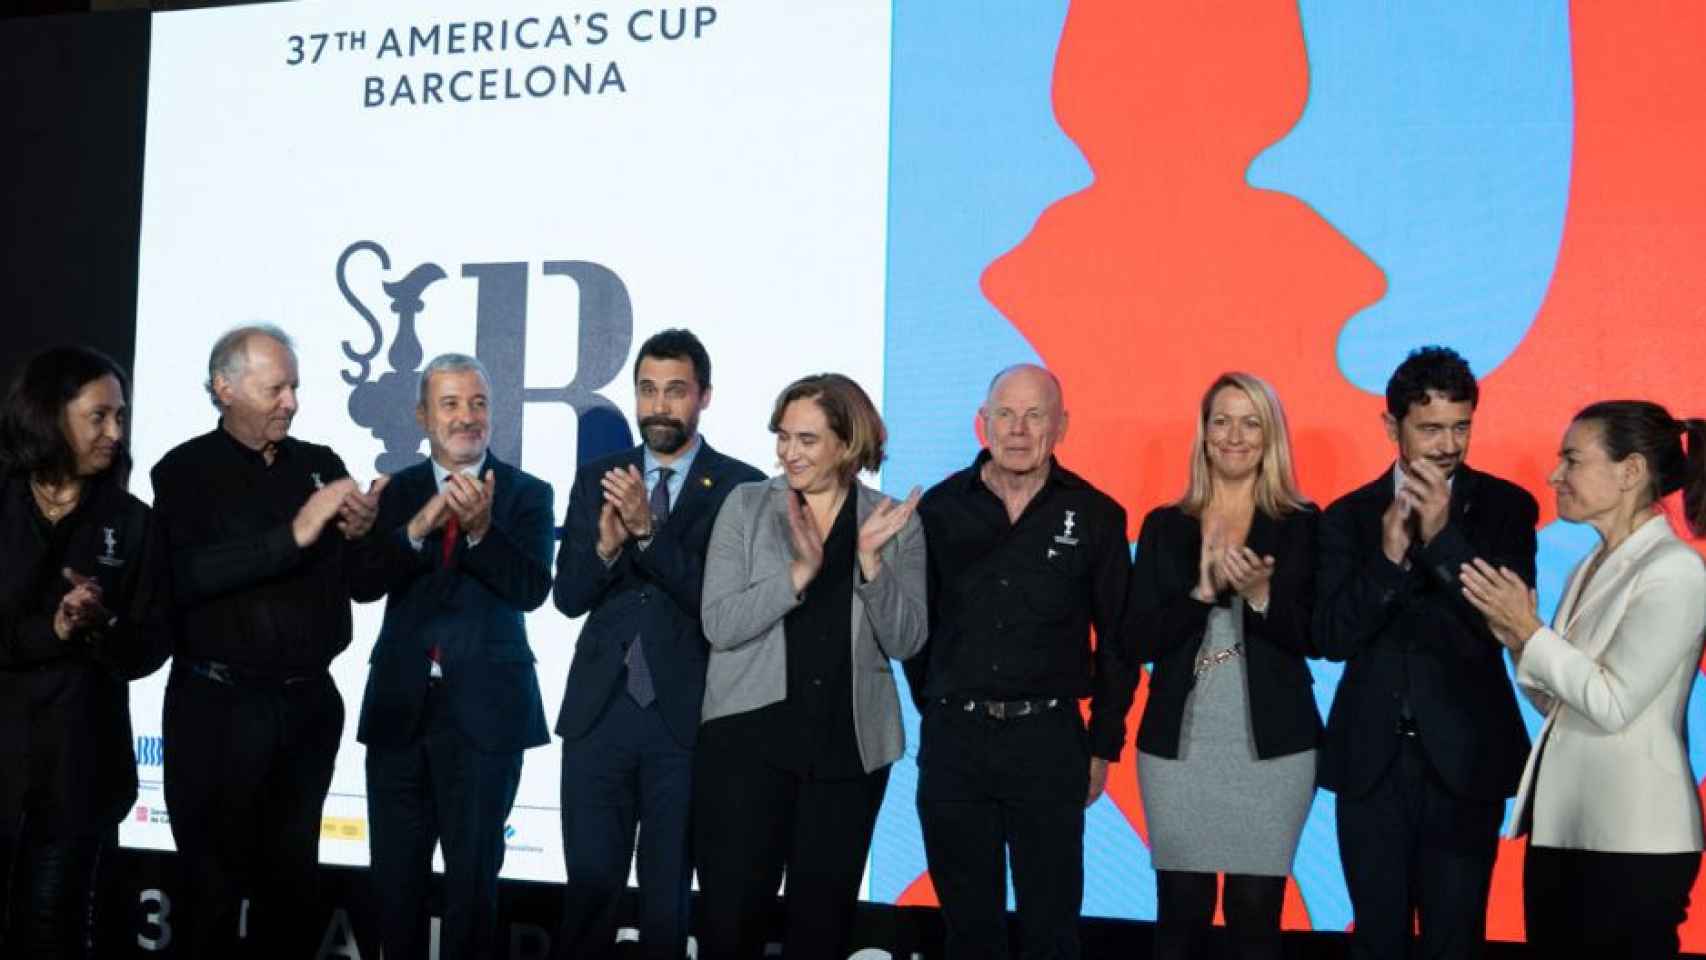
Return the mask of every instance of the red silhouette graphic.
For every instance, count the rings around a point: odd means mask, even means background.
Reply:
[[[1300,198],[1249,187],[1244,174],[1252,159],[1295,125],[1308,97],[1308,57],[1294,1],[1173,5],[1077,0],[1068,14],[1056,62],[1054,102],[1060,125],[1089,161],[1095,182],[1045,211],[1027,238],[986,270],[982,290],[1065,382],[1073,423],[1061,459],[1127,505],[1134,535],[1145,511],[1178,495],[1183,487],[1195,405],[1204,386],[1223,369],[1247,369],[1272,381],[1288,408],[1302,483],[1322,503],[1373,477],[1393,455],[1378,422],[1382,401],[1347,383],[1335,364],[1335,342],[1346,319],[1384,294],[1383,273]],[[1505,362],[1485,376],[1471,462],[1515,481],[1537,494],[1547,523],[1554,509],[1544,482],[1567,418],[1588,401],[1622,395],[1658,399],[1680,414],[1706,414],[1706,339],[1697,332],[1706,309],[1706,189],[1696,169],[1706,147],[1706,66],[1696,41],[1706,34],[1706,6],[1675,0],[1640,5],[1575,4],[1572,10],[1575,142],[1568,212],[1552,286],[1525,339]],[[1495,874],[1488,935],[1502,939],[1521,938],[1520,844],[1506,842]],[[1146,832],[1130,763],[1110,774],[1110,795],[1140,837]],[[1683,930],[1684,950],[1706,948],[1706,923],[1697,911]],[[1288,928],[1309,925],[1293,884],[1285,914]],[[935,902],[927,877],[919,878],[900,902]]]

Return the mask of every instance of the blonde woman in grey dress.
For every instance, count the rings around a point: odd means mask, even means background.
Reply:
[[[1241,958],[1278,957],[1280,918],[1287,876],[1314,793],[1315,749],[1322,729],[1308,668],[1314,539],[1318,511],[1297,491],[1283,411],[1270,386],[1250,374],[1228,372],[1215,380],[1202,399],[1187,491],[1182,500],[1150,512],[1140,532],[1129,609],[1140,659],[1152,664],[1150,690],[1137,737],[1139,781],[1157,876],[1158,912],[1154,957],[1186,958],[1215,915],[1218,873],[1226,875],[1222,906]]]

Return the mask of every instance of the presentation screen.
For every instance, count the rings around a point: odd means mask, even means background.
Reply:
[[[890,12],[883,3],[805,5],[774,0],[694,7],[444,2],[375,4],[287,3],[155,18],[152,41],[135,369],[136,402],[154,413],[135,424],[133,452],[142,467],[218,420],[205,388],[207,350],[222,330],[243,322],[275,322],[294,337],[302,379],[294,435],[335,448],[359,483],[419,461],[427,447],[415,417],[420,366],[444,351],[479,355],[493,377],[492,453],[551,483],[561,519],[578,462],[634,444],[633,352],[649,333],[675,325],[695,329],[713,354],[713,398],[701,428],[717,448],[766,469],[776,460],[767,425],[776,393],[795,377],[830,368],[850,375],[882,403]],[[368,862],[363,749],[353,738],[368,664],[384,603],[355,606],[355,642],[332,665],[349,716],[324,817],[322,858],[332,864]],[[508,835],[505,876],[561,881],[558,746],[528,751]],[[580,625],[547,604],[526,618],[548,716],[555,720]],[[121,831],[127,844],[170,844],[157,749],[148,750],[138,813]],[[137,735],[149,745],[159,733],[164,673],[133,691]],[[150,496],[141,470],[135,492]]]
[[[1630,395],[1659,399],[1683,416],[1706,413],[1706,340],[1697,333],[1706,284],[1706,195],[1698,186],[1706,64],[1687,39],[1706,35],[1706,12],[1693,3],[1352,5],[1276,0],[1244,4],[935,0],[715,0],[698,3],[387,0],[356,5],[308,1],[156,15],[150,57],[135,362],[137,494],[150,498],[146,471],[166,450],[217,423],[203,384],[208,346],[227,327],[275,322],[295,338],[303,387],[295,435],[333,447],[361,482],[419,461],[426,447],[413,413],[419,367],[441,351],[476,353],[493,373],[493,452],[552,483],[560,517],[578,464],[635,442],[631,371],[637,344],[662,327],[689,326],[710,348],[716,386],[701,428],[717,448],[774,472],[768,417],[777,390],[800,375],[833,369],[856,378],[882,406],[891,456],[873,482],[898,495],[969,464],[979,448],[976,412],[992,373],[1016,361],[1044,362],[1062,378],[1071,421],[1059,458],[1124,504],[1133,541],[1144,514],[1182,493],[1202,389],[1222,370],[1244,369],[1270,380],[1285,404],[1304,490],[1322,504],[1389,471],[1394,451],[1381,420],[1387,374],[1415,346],[1452,345],[1483,379],[1469,463],[1527,487],[1540,501],[1541,612],[1550,615],[1567,572],[1596,542],[1591,530],[1558,522],[1545,481],[1569,415],[1591,400]],[[1087,915],[1152,919],[1156,898],[1133,750],[1128,743],[1085,827]],[[883,903],[934,904],[915,809],[918,716],[906,705],[907,752],[893,769],[869,861],[865,895]],[[559,742],[527,752],[503,872],[511,878],[560,882]],[[1284,910],[1288,929],[1345,930],[1353,920],[1336,848],[1333,794],[1319,792],[1306,824]],[[120,835],[129,846],[171,847],[160,760],[162,672],[133,690],[141,797]],[[368,862],[363,752],[350,721],[325,809],[320,855],[330,865]],[[579,625],[547,605],[526,620],[549,717],[558,709]],[[356,717],[383,605],[356,607],[354,644],[332,666],[350,718]],[[1489,932],[1520,939],[1521,843],[1505,841],[1495,870]],[[1686,713],[1695,770],[1705,769],[1706,714],[1697,695]],[[1330,707],[1342,665],[1312,660],[1318,706]],[[1706,922],[1689,921],[1684,949],[1706,949]],[[1145,680],[1127,722],[1133,732],[1148,694]]]

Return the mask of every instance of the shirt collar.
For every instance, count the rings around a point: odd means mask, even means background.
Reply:
[[[1057,484],[1068,487],[1083,486],[1083,481],[1077,475],[1060,465],[1058,459],[1051,454],[1049,472],[1044,484],[1044,489]],[[964,491],[971,492],[984,485],[981,476],[981,468],[993,457],[988,448],[981,448],[965,476]]]
[[[221,418],[215,431],[226,440],[239,454],[264,467],[270,466],[262,452],[247,446],[226,429]],[[288,457],[293,446],[293,438],[287,436],[274,445],[275,457],[274,461]]]
[[[469,467],[464,467],[457,471],[478,481],[482,475],[489,458],[489,454],[483,454],[479,462]],[[441,489],[452,472],[443,467],[435,460],[430,460],[435,483],[435,489]]]
[[[666,465],[659,462],[650,447],[642,445],[643,474],[648,477],[661,467],[667,466],[674,471],[673,476],[684,477],[690,472],[693,462],[703,446],[702,437],[696,434],[690,443],[674,461]]]

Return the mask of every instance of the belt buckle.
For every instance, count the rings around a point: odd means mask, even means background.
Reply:
[[[210,681],[229,686],[235,685],[228,668],[223,662],[207,661],[204,665],[204,674]]]
[[[990,701],[985,704],[988,714],[993,718],[999,720],[1004,720],[1007,716],[1007,703],[999,701]]]

